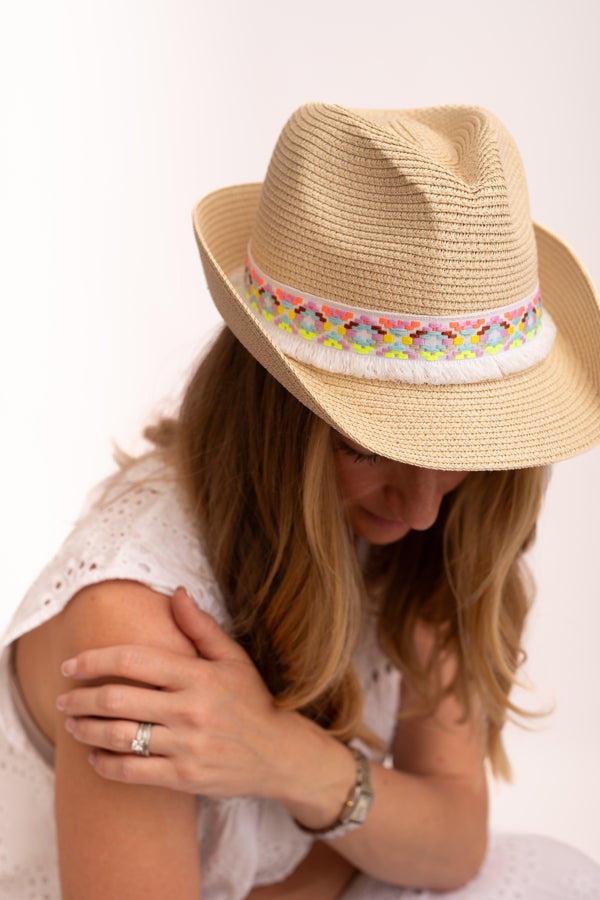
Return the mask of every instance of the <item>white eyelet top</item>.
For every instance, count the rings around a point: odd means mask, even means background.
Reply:
[[[188,508],[172,473],[150,456],[96,489],[83,510],[81,518],[59,552],[38,577],[16,611],[2,639],[0,661],[0,896],[5,900],[60,900],[53,807],[52,754],[19,700],[18,690],[11,689],[11,644],[20,636],[58,614],[78,591],[91,584],[114,579],[135,580],[167,596],[183,583],[198,604],[227,629],[228,618],[220,592],[192,523]],[[198,830],[204,900],[235,900],[246,896],[253,886],[279,881],[292,872],[310,848],[312,840],[298,829],[284,807],[274,801],[249,798],[218,799],[198,798]],[[389,746],[393,736],[399,693],[399,674],[378,649],[373,622],[367,622],[354,658],[364,692],[366,724]]]

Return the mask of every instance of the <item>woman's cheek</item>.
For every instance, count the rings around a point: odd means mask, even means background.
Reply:
[[[375,490],[377,483],[373,473],[366,464],[357,463],[351,459],[346,458],[337,465],[337,472],[338,482],[342,499],[346,503],[365,497]]]

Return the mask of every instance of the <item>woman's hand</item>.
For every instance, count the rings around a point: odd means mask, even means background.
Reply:
[[[280,768],[282,740],[289,718],[296,715],[277,708],[272,697],[248,655],[209,615],[199,610],[182,587],[173,596],[172,607],[176,623],[195,645],[199,655],[196,659],[151,647],[119,646],[85,651],[62,665],[63,674],[77,680],[109,679],[133,681],[141,686],[119,683],[80,687],[58,697],[57,706],[67,714],[66,726],[76,739],[95,748],[89,759],[99,774],[108,779],[153,785],[210,796],[279,796],[278,780],[288,777]],[[148,757],[133,755],[131,747],[140,722],[152,723]]]

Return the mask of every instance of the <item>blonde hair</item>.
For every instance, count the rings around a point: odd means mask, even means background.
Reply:
[[[381,645],[415,688],[422,700],[412,714],[434,713],[443,696],[455,693],[468,717],[473,691],[481,699],[486,719],[486,749],[495,775],[510,778],[510,768],[500,735],[508,714],[530,715],[511,702],[509,694],[516,681],[516,672],[526,656],[520,642],[533,595],[533,583],[523,557],[534,540],[537,521],[547,481],[547,472],[543,467],[508,471],[472,472],[453,494],[445,496],[436,523],[426,532],[413,531],[392,548],[376,548],[365,576],[379,585],[383,598],[379,627]],[[412,638],[419,622],[431,623],[435,639],[433,651],[424,663]],[[439,659],[448,653],[456,659],[455,673],[451,683],[443,688],[439,680]]]
[[[487,749],[494,771],[507,776],[508,767],[500,736],[508,710],[517,711],[508,698],[523,653],[520,642],[529,603],[529,590],[522,563],[523,552],[532,540],[545,482],[543,469],[471,473],[454,493],[445,498],[436,523],[426,532],[412,532],[394,546],[373,549],[363,577],[356,558],[352,535],[342,512],[333,459],[331,430],[278,383],[224,327],[189,383],[177,420],[164,421],[146,434],[156,443],[171,448],[190,497],[201,536],[233,622],[234,635],[248,651],[279,704],[303,712],[344,741],[357,734],[372,740],[362,723],[362,697],[351,659],[367,598],[377,598],[381,647],[416,688],[424,709],[433,712],[446,692],[456,693],[468,715],[471,690],[481,697],[487,720]],[[422,621],[435,625],[435,654],[424,664],[415,653],[414,629]],[[443,689],[434,677],[436,660],[447,651],[455,654],[458,663],[453,683]]]

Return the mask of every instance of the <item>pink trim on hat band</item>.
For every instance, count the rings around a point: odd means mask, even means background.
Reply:
[[[329,371],[383,380],[396,380],[420,383],[469,383],[497,378],[528,368],[546,356],[553,342],[555,329],[547,310],[543,312],[539,286],[527,297],[513,305],[462,316],[440,317],[399,315],[329,303],[326,299],[298,291],[277,281],[261,271],[248,253],[244,275],[244,288],[238,292],[283,352],[298,360]]]

